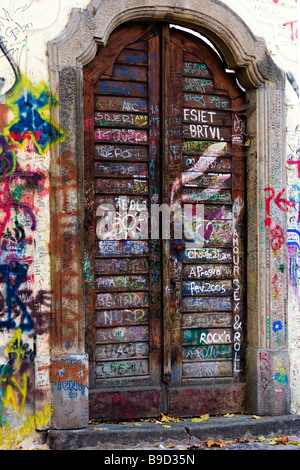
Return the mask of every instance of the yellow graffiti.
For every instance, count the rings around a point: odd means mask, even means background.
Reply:
[[[7,385],[5,397],[4,396],[3,402],[5,407],[8,407],[10,403],[13,410],[15,411],[19,410],[21,414],[24,410],[27,391],[27,374],[23,373],[23,385],[21,386],[14,377],[11,377],[11,381],[16,387],[20,393],[22,397],[22,400],[20,406],[19,405],[15,396],[14,390],[10,384]]]
[[[21,348],[21,337],[22,332],[21,328],[17,329],[10,343],[9,342],[5,349],[5,353],[7,356],[10,352],[16,354],[17,358],[17,366],[19,369],[20,365],[20,358],[24,356],[25,352],[26,351]],[[15,346],[16,341],[17,343],[17,349]]]
[[[57,107],[59,104],[58,100],[54,97],[46,83],[42,81],[37,85],[33,85],[29,79],[23,75],[19,77],[17,82],[10,92],[6,93],[6,103],[14,115],[14,117],[4,129],[4,134],[8,142],[21,150],[25,150],[28,140],[31,140],[39,154],[45,155],[51,145],[62,142],[66,139],[67,135],[50,116],[50,107]],[[24,108],[31,108],[31,114],[28,121],[24,115]],[[49,135],[45,143],[46,134]],[[17,125],[18,131],[13,127]],[[34,113],[37,119],[33,119]]]
[[[0,430],[0,448],[3,449],[10,450],[14,449],[19,445],[21,441],[29,437],[36,431],[36,427],[41,427],[49,424],[52,412],[52,409],[50,405],[45,405],[44,410],[32,415],[28,414],[25,416],[19,429],[11,429],[10,425],[7,422]]]

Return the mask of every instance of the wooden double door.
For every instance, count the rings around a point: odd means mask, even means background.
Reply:
[[[119,27],[111,36],[105,48],[100,48],[92,62],[85,67],[83,76],[85,155],[85,225],[84,256],[86,308],[86,345],[90,360],[90,418],[123,419],[156,416],[163,412],[173,416],[197,416],[205,413],[240,412],[245,408],[244,360],[245,340],[245,269],[244,262],[245,226],[244,147],[245,141],[244,92],[237,84],[233,74],[227,73],[219,55],[198,36],[167,24],[131,23]],[[200,206],[201,224],[195,215]]]

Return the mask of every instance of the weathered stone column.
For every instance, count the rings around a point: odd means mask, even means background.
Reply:
[[[81,69],[77,70],[72,67],[65,67],[59,64],[55,71],[57,87],[55,91],[62,105],[57,110],[57,120],[65,133],[65,139],[52,153],[51,170],[51,209],[52,213],[51,242],[52,281],[53,291],[53,305],[51,343],[51,382],[53,413],[52,420],[52,427],[59,429],[81,428],[87,426],[89,421],[88,404],[88,357],[85,353],[85,336],[84,332],[85,322],[84,294],[83,287],[84,283],[83,236],[83,200],[82,165],[79,157],[83,154],[83,126],[81,114],[80,97],[82,90]]]
[[[248,337],[247,360],[247,386],[248,408],[250,412],[260,415],[274,415],[289,414],[290,400],[288,377],[289,363],[287,338],[287,281],[286,224],[285,213],[288,208],[288,201],[285,202],[285,127],[284,90],[273,83],[267,82],[258,89],[248,92],[249,106],[253,111],[248,120],[248,130],[251,140],[248,157],[248,250],[248,312],[247,331]],[[283,80],[278,80],[277,84],[281,84]]]

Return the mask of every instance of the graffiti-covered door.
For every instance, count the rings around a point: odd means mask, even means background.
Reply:
[[[135,23],[118,28],[84,71],[85,199],[85,244],[83,257],[86,299],[86,344],[90,359],[90,417],[118,419],[157,416],[161,412],[182,416],[229,411],[234,412],[243,411],[245,400],[243,347],[245,342],[244,325],[245,308],[244,283],[244,143],[243,92],[214,50],[197,36],[165,24],[148,24]]]

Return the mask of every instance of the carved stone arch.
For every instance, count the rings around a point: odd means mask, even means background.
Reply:
[[[83,66],[89,63],[97,53],[98,47],[105,47],[109,36],[116,27],[128,21],[162,21],[187,27],[199,32],[212,41],[222,54],[227,66],[235,71],[239,81],[246,90],[247,102],[247,130],[249,137],[247,175],[248,250],[247,327],[247,380],[248,412],[264,415],[281,415],[290,413],[290,401],[288,383],[280,383],[281,392],[277,393],[274,378],[276,374],[288,369],[287,320],[287,271],[284,267],[285,246],[281,244],[275,259],[283,261],[280,271],[273,261],[272,229],[285,233],[285,215],[275,204],[271,206],[270,216],[273,226],[268,228],[264,223],[266,188],[273,188],[277,195],[285,186],[285,117],[284,96],[285,76],[266,52],[266,46],[263,39],[255,37],[243,20],[219,0],[191,0],[180,3],[176,0],[92,0],[87,10],[73,9],[68,26],[62,34],[48,44],[50,82],[51,90],[59,98],[60,106],[51,109],[51,117],[63,128],[67,135],[66,140],[51,148],[51,167],[52,187],[51,210],[51,245],[53,292],[53,309],[51,343],[52,365],[64,363],[81,363],[80,380],[87,377],[87,353],[85,349],[85,310],[83,290],[85,261],[82,246],[84,192],[83,129]],[[53,427],[63,429],[85,427],[88,423],[88,389],[80,396],[81,404],[67,405],[67,397],[52,375],[53,404],[54,408]],[[275,300],[272,294],[272,278],[276,274],[281,288]],[[271,325],[276,318],[284,327],[279,331],[273,331]]]

